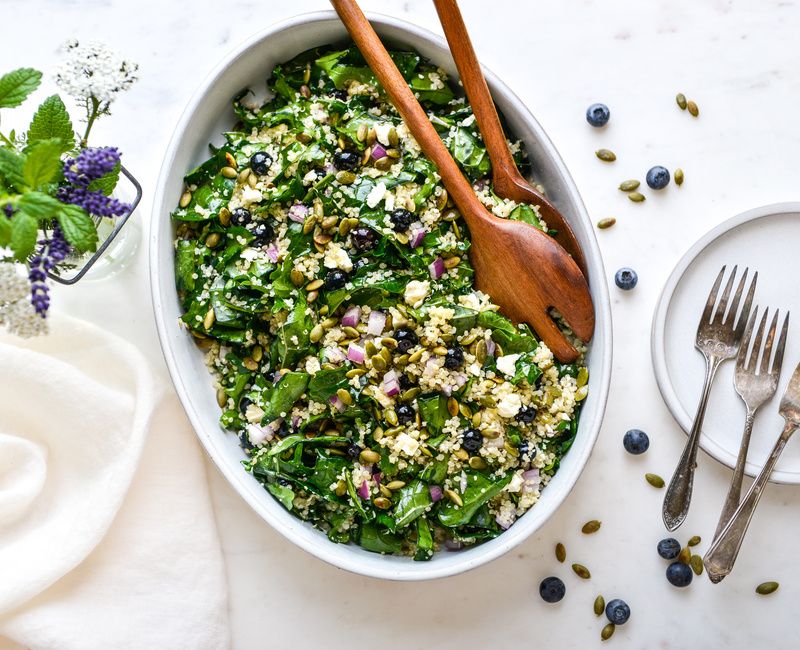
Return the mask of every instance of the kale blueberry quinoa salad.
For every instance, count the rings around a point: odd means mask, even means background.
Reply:
[[[288,511],[326,532],[332,542],[355,543],[370,551],[429,559],[440,549],[454,550],[497,537],[535,504],[575,438],[581,401],[587,396],[588,371],[581,363],[561,365],[526,325],[514,326],[473,283],[468,230],[429,163],[355,48],[317,48],[275,68],[268,85],[275,97],[259,106],[248,91],[233,100],[239,121],[210,159],[185,176],[185,190],[176,211],[176,281],[184,312],[182,319],[203,351],[216,384],[222,426],[238,435],[248,458],[243,464]],[[443,72],[409,50],[391,54],[478,195],[494,214],[546,228],[535,208],[500,199],[491,192],[490,163],[468,105],[454,94]],[[523,155],[517,143],[511,147],[521,163]]]

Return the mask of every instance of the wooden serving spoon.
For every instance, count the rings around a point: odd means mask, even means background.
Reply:
[[[369,65],[425,154],[436,166],[447,191],[464,218],[471,234],[470,258],[476,273],[476,286],[489,295],[513,322],[528,322],[561,362],[572,362],[578,357],[578,352],[560,330],[547,311],[551,307],[557,309],[578,337],[585,341],[590,340],[594,327],[594,310],[587,283],[577,264],[556,241],[536,228],[523,222],[498,218],[484,207],[461,172],[424,111],[355,0],[330,0],[333,6]]]
[[[468,99],[492,163],[494,193],[503,198],[510,199],[518,203],[538,204],[540,214],[549,227],[557,230],[556,239],[572,256],[586,277],[587,271],[584,254],[570,226],[558,209],[554,206],[523,177],[515,163],[508,146],[497,111],[477,58],[456,0],[433,0]]]

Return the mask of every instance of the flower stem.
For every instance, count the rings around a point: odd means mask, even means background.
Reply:
[[[100,101],[93,96],[91,98],[91,108],[87,107],[87,126],[80,143],[81,148],[86,148],[88,141],[89,135],[93,125],[100,113]]]

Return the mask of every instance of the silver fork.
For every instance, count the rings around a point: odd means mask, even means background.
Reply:
[[[768,318],[769,310],[764,311],[754,341],[753,332],[758,313],[757,306],[748,324],[737,356],[734,383],[736,391],[745,403],[747,411],[743,435],[731,483],[714,536],[715,539],[721,533],[739,504],[743,477],[754,419],[759,408],[774,396],[778,385],[788,330],[789,314],[786,315],[771,367],[770,362],[780,311],[775,311],[762,351],[761,347]],[[752,341],[752,351],[748,358],[748,350]]]
[[[718,304],[717,297],[726,270],[723,266],[711,290],[698,327],[695,346],[706,359],[706,375],[699,405],[687,443],[666,492],[662,509],[663,520],[668,530],[674,531],[682,524],[687,515],[691,499],[699,438],[710,392],[716,372],[722,362],[735,356],[738,352],[743,332],[748,319],[757,282],[758,274],[754,275],[737,321],[736,315],[748,273],[748,268],[744,272],[729,308],[728,303],[737,272],[737,265],[732,271]]]
[[[712,582],[717,583],[731,572],[750,522],[768,481],[769,477],[790,437],[800,426],[800,365],[797,366],[791,379],[781,402],[779,411],[785,420],[784,428],[762,469],[721,534],[715,539],[704,558],[704,564]]]

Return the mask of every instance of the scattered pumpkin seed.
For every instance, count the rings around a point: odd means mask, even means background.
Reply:
[[[403,481],[399,480],[393,480],[386,485],[387,488],[394,491],[394,490],[398,490],[405,486],[407,484]]]
[[[210,308],[207,312],[204,318],[203,323],[204,329],[208,330],[212,327],[215,321],[215,313],[213,308]]]
[[[607,149],[600,149],[595,152],[597,158],[605,162],[612,162],[616,160],[616,155],[611,151]]]
[[[250,357],[251,356],[256,362],[260,362],[263,357],[263,349],[259,344],[253,347]]]
[[[383,157],[374,162],[374,167],[382,171],[387,171],[394,164],[394,160],[387,156]]]
[[[345,388],[341,388],[337,390],[337,396],[341,402],[348,406],[353,405],[353,398],[351,394]]]
[[[231,217],[231,213],[229,209],[224,207],[219,210],[219,220],[221,224],[226,227],[230,224]]]
[[[400,397],[400,402],[410,402],[415,398],[421,393],[421,389],[419,387],[415,387],[407,390],[402,393]]]
[[[689,113],[694,117],[699,117],[699,109],[697,105],[692,99],[687,102],[687,108]]]
[[[688,547],[684,547],[680,552],[677,558],[677,561],[686,564],[690,564],[691,560],[691,552]]]
[[[685,95],[682,93],[678,93],[676,96],[676,102],[678,106],[681,110],[686,110],[687,106],[687,101]]]
[[[646,197],[638,191],[635,191],[628,194],[628,198],[633,202],[642,202],[646,200]]]
[[[565,562],[566,556],[566,549],[563,543],[558,542],[555,547],[555,555],[557,560],[561,563]]]
[[[390,408],[384,412],[384,418],[389,424],[393,426],[397,426],[399,422],[397,415],[395,410]]]
[[[308,303],[312,303],[316,300],[318,296],[318,292],[316,291],[312,291],[307,294],[306,299]]]
[[[594,613],[598,616],[602,615],[605,609],[605,601],[602,595],[598,595],[595,600],[593,607]]]
[[[463,501],[461,497],[458,493],[453,490],[448,488],[444,490],[444,494],[456,505],[460,507],[463,506]]]
[[[702,559],[699,555],[695,554],[690,557],[690,565],[695,574],[699,576],[703,573],[703,563]]]
[[[591,575],[588,569],[583,565],[577,563],[573,563],[572,568],[576,575],[583,579],[590,579]]]
[[[646,473],[645,476],[646,481],[652,486],[659,489],[664,487],[665,484],[663,478],[655,474],[650,473]]]
[[[290,274],[290,278],[294,286],[298,287],[302,286],[305,281],[305,278],[303,274],[299,269],[293,268]]]
[[[459,412],[459,406],[458,402],[454,397],[449,397],[447,403],[447,407],[449,414],[453,417],[457,416]]]
[[[246,368],[251,371],[256,371],[258,368],[258,364],[255,360],[250,357],[245,357],[242,362],[245,367]]]
[[[306,285],[305,289],[308,291],[314,291],[319,289],[323,286],[324,282],[320,279],[316,279]]]
[[[220,172],[224,178],[232,179],[236,178],[238,174],[236,170],[233,167],[228,166],[221,168]]]
[[[385,510],[389,509],[391,506],[391,501],[384,496],[380,496],[373,499],[373,503],[377,508]]]
[[[696,535],[690,538],[687,543],[688,546],[691,547],[698,545],[701,541],[701,537]]]
[[[216,233],[210,233],[206,238],[205,243],[208,248],[215,248],[220,242],[221,238],[220,234],[215,232]]]
[[[228,396],[223,388],[218,389],[216,394],[217,402],[220,408],[224,408],[227,404]]]
[[[774,593],[779,587],[779,583],[775,581],[769,581],[761,583],[757,586],[755,590],[757,594],[762,595],[768,595]]]
[[[360,332],[357,329],[350,326],[343,326],[342,330],[348,337],[353,338],[357,338],[360,336]]]
[[[393,147],[397,147],[399,142],[398,134],[395,127],[391,127],[389,130],[387,135],[389,144]]]
[[[469,454],[463,449],[459,449],[454,452],[455,457],[462,461],[467,461],[469,458]]]
[[[460,256],[453,256],[444,260],[444,265],[446,269],[452,269],[458,266],[461,260]]]
[[[347,488],[345,481],[339,480],[336,485],[335,491],[336,495],[341,497],[345,495]]]
[[[616,218],[611,217],[609,218],[605,218],[598,221],[597,226],[600,229],[606,229],[612,227],[616,222]]]
[[[468,463],[470,467],[475,470],[482,470],[487,468],[487,464],[485,460],[479,456],[473,456],[469,458]]]
[[[300,88],[300,92],[303,97],[307,99],[311,98],[311,93],[309,88],[307,85],[303,84]]]
[[[591,534],[597,532],[601,526],[601,522],[598,520],[590,520],[584,524],[581,530],[583,534]]]
[[[681,168],[677,168],[674,172],[674,180],[676,184],[676,185],[680,186],[683,184],[684,178],[684,173],[682,169]]]
[[[613,623],[609,623],[603,627],[601,631],[601,640],[605,641],[609,639],[614,633],[615,629],[615,625]]]
[[[345,185],[349,185],[353,183],[356,179],[356,175],[352,172],[343,170],[336,173],[335,177],[337,181],[341,184]]]
[[[640,185],[640,181],[634,179],[630,179],[622,182],[619,186],[619,190],[626,192],[630,192],[637,189]]]
[[[185,191],[182,195],[179,202],[179,207],[184,208],[188,206],[192,199],[192,195],[190,191]]]
[[[380,454],[370,449],[364,449],[359,455],[359,461],[364,465],[370,465],[376,463],[380,461]]]
[[[348,379],[352,379],[352,378],[360,376],[366,373],[366,370],[362,368],[355,368],[348,371],[345,375]]]

